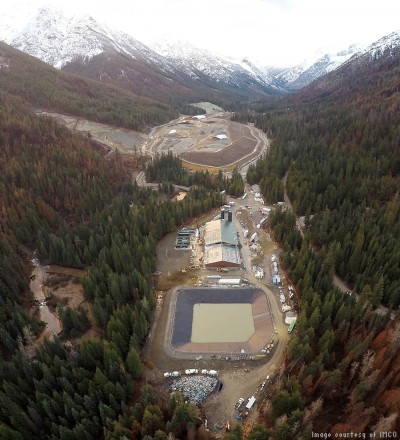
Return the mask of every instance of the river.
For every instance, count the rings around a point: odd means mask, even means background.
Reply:
[[[43,284],[45,279],[46,273],[45,269],[34,255],[32,259],[33,267],[31,274],[30,290],[32,291],[35,299],[39,304],[40,319],[45,322],[46,326],[42,334],[39,339],[43,339],[43,337],[53,338],[55,334],[59,334],[61,332],[62,328],[60,320],[49,308],[46,304],[46,297],[43,288]]]

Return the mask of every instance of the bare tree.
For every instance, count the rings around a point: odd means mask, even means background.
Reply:
[[[287,415],[285,414],[282,415],[276,419],[276,426],[278,427],[282,426],[286,423],[287,419]]]
[[[368,350],[364,355],[363,357],[360,374],[360,379],[364,379],[368,372],[369,373],[372,369],[374,364],[375,358],[375,352],[371,350]]]
[[[23,336],[19,335],[17,339],[18,347],[20,351],[27,360],[31,360],[35,357],[36,353],[36,348],[35,343],[36,339],[29,326],[23,327]]]
[[[400,345],[400,322],[395,323],[395,327],[392,332],[390,336],[389,349],[391,353],[396,353]]]
[[[394,412],[387,417],[382,416],[379,420],[378,422],[372,429],[373,432],[387,432],[391,430],[392,430],[398,416],[398,412]]]
[[[307,424],[311,421],[318,415],[322,408],[323,404],[323,400],[320,396],[319,398],[313,401],[305,411],[305,414],[303,424]]]
[[[354,361],[351,365],[350,378],[351,381],[354,377],[356,373],[359,366],[359,362],[358,361]]]

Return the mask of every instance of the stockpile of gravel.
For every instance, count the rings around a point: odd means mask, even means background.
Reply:
[[[189,376],[187,377],[182,377],[174,381],[171,386],[172,390],[181,392],[184,397],[188,400],[193,403],[198,404],[205,400],[210,393],[215,389],[218,382],[217,378],[205,376]]]

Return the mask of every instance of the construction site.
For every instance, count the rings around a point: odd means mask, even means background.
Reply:
[[[161,389],[171,392],[175,389],[181,391],[192,402],[201,402],[202,416],[209,430],[216,433],[225,431],[225,424],[243,423],[245,430],[255,422],[257,414],[271,391],[282,367],[285,347],[289,337],[288,328],[293,331],[296,314],[293,310],[296,296],[279,264],[279,251],[264,228],[269,213],[273,207],[264,206],[258,187],[246,185],[245,193],[240,199],[226,198],[226,205],[202,215],[162,239],[157,246],[157,305],[155,323],[150,335],[148,356],[156,368],[147,372],[147,380]]]

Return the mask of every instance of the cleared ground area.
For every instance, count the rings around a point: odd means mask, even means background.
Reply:
[[[250,127],[242,124],[230,121],[227,121],[227,125],[226,129],[228,136],[228,140],[223,141],[219,141],[220,145],[219,149],[212,151],[210,148],[200,144],[192,148],[193,151],[180,153],[180,157],[184,160],[196,164],[200,164],[213,167],[219,167],[226,166],[239,161],[245,156],[251,155],[257,146],[258,140],[253,134]],[[219,121],[223,121],[223,119],[219,119]]]
[[[104,145],[112,150],[116,149],[125,154],[135,154],[140,151],[141,146],[146,138],[146,134],[135,131],[98,123],[75,117],[52,112],[38,112],[39,115],[52,117],[59,123],[65,126],[71,130],[83,134],[90,135],[92,139]]]
[[[273,327],[271,314],[265,293],[261,289],[243,288],[237,288],[233,289],[195,288],[186,287],[175,290],[171,299],[164,344],[164,349],[167,354],[173,357],[193,359],[198,355],[211,356],[221,354],[232,356],[250,356],[259,353],[273,333]]]
[[[59,123],[74,131],[89,135],[92,139],[108,149],[110,155],[115,149],[124,154],[135,156],[140,155],[152,157],[156,154],[171,152],[181,158],[185,167],[194,170],[201,170],[206,169],[210,172],[217,172],[221,169],[227,171],[231,171],[237,166],[241,169],[264,153],[269,146],[268,140],[263,132],[255,128],[252,124],[246,125],[231,121],[231,113],[214,111],[219,107],[209,103],[198,103],[207,107],[207,116],[201,115],[200,119],[195,116],[182,116],[165,124],[152,128],[149,134],[98,123],[75,117],[57,113],[37,111],[38,115],[54,118]]]

